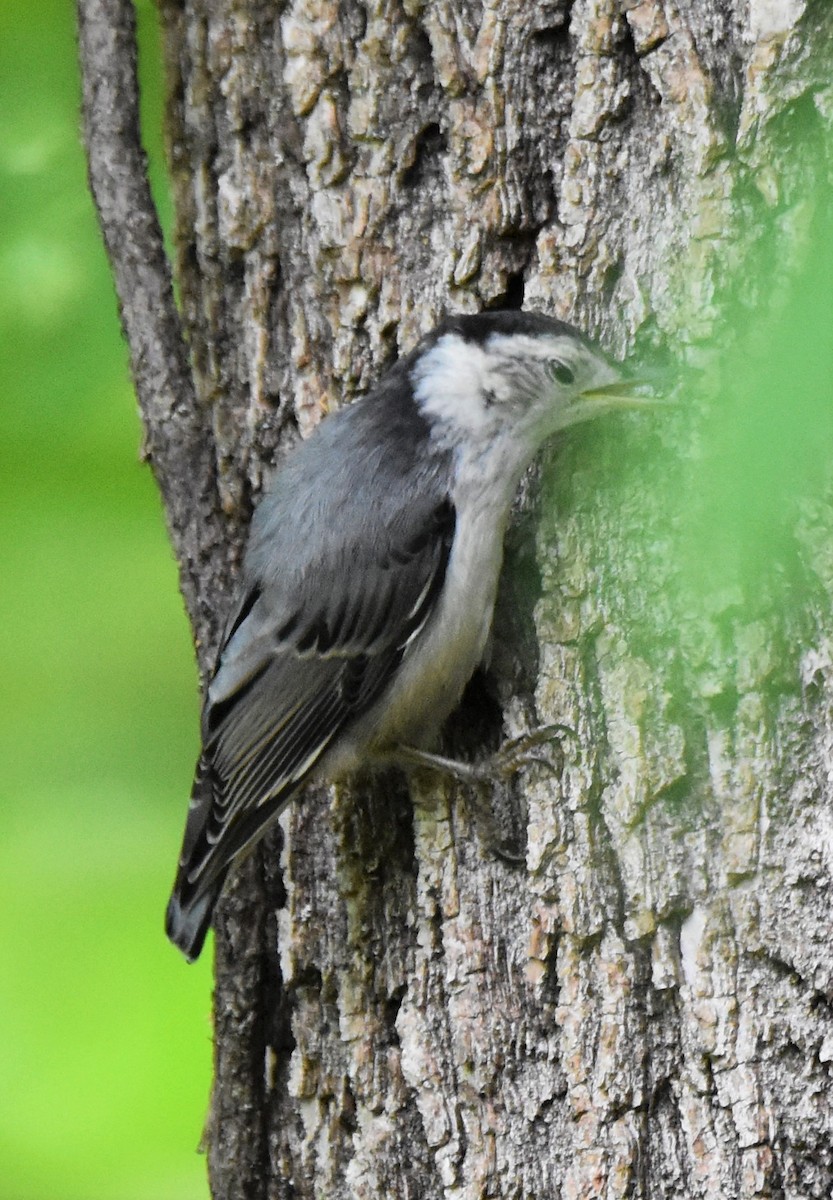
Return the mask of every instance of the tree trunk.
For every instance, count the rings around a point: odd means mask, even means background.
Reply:
[[[695,485],[703,406],[695,388],[691,411],[569,434],[549,455],[511,530],[491,666],[451,722],[450,745],[474,755],[539,722],[564,725],[555,770],[533,765],[484,802],[436,780],[393,775],[303,797],[234,876],[219,910],[216,944],[216,1072],[207,1142],[215,1198],[338,1198],[829,1197],[833,1192],[833,977],[830,782],[833,765],[833,631],[828,508],[798,534],[802,584],[784,606],[766,573],[754,596],[734,560],[692,607],[679,600],[674,520],[680,487]],[[211,661],[253,503],[273,463],[327,411],[364,390],[445,311],[526,305],[574,321],[617,353],[639,344],[691,359],[767,254],[782,277],[797,254],[810,198],[829,169],[833,10],[821,0],[623,0],[401,0],[393,3],[323,0],[162,0],[179,313],[174,308],[138,149],[128,0],[78,0],[91,177],[115,271],[152,464],[161,483],[203,669]]]

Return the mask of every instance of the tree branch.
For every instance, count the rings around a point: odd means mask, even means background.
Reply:
[[[145,432],[145,452],[163,496],[173,546],[180,569],[180,587],[196,629],[204,623],[198,618],[199,563],[209,531],[204,512],[217,507],[214,461],[196,399],[161,230],[150,189],[140,131],[135,15],[132,0],[78,0],[79,52],[82,76],[82,107],[89,180],[115,282],[123,329],[128,343],[132,373]]]

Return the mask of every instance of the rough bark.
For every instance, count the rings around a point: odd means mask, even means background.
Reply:
[[[551,455],[512,533],[491,671],[469,695],[448,736],[473,753],[537,721],[567,725],[560,772],[534,768],[492,800],[501,838],[521,856],[494,853],[494,832],[471,798],[427,780],[392,777],[305,797],[237,874],[220,911],[216,953],[216,1077],[207,1139],[215,1197],[316,1198],[829,1197],[833,1192],[833,982],[830,771],[833,758],[833,656],[828,514],[820,511],[800,535],[805,586],[791,607],[773,603],[766,586],[752,599],[731,571],[699,612],[674,603],[674,537],[663,517],[696,446],[697,414],[661,425],[624,424],[592,441],[576,433]],[[191,356],[188,376],[138,153],[128,11],[124,0],[79,0],[91,177],[115,271],[152,461],[163,490],[204,666],[216,635],[252,501],[284,446],[367,385],[446,310],[527,304],[577,322],[617,353],[640,341],[695,358],[738,266],[769,254],[780,271],[794,258],[810,183],[829,169],[833,11],[813,1],[468,0],[160,2],[171,91],[168,116],[181,320]],[[629,451],[648,436],[658,453],[629,472]],[[125,268],[124,234],[149,280]],[[798,119],[815,134],[795,145]],[[153,366],[160,345],[174,368]]]

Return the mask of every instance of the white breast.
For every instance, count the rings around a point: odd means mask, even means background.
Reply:
[[[443,586],[435,611],[407,649],[395,677],[380,699],[322,759],[317,773],[330,780],[399,745],[430,746],[444,721],[458,704],[465,687],[483,655],[490,631],[503,553],[503,541],[511,503],[528,456],[521,460],[515,442],[507,437],[504,447],[493,441],[486,453],[506,459],[497,466],[476,461],[457,463],[453,496],[457,516],[454,539]]]
[[[400,742],[416,744],[429,742],[459,701],[466,685],[482,657],[490,630],[502,557],[503,523],[497,529],[479,514],[477,519],[459,521],[441,596],[435,612],[402,661],[396,681],[384,699],[384,708],[379,714],[378,741],[386,744]]]
[[[504,535],[511,504],[524,463],[517,460],[516,446],[509,438],[504,449],[493,441],[487,453],[507,457],[496,470],[494,461],[486,470],[482,461],[458,462],[453,498],[457,514],[455,534],[442,592],[435,611],[404,657],[396,679],[373,715],[377,724],[371,739],[375,746],[388,746],[398,743],[427,745],[459,702],[464,689],[483,656],[490,630],[503,554]]]

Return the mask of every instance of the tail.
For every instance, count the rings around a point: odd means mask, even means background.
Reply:
[[[212,919],[215,906],[223,887],[224,877],[221,877],[207,890],[198,893],[187,899],[182,898],[184,889],[179,878],[167,906],[165,927],[168,938],[180,949],[189,962],[194,962],[200,955]]]
[[[191,962],[199,956],[226,877],[231,867],[262,835],[269,824],[298,790],[294,780],[273,795],[237,812],[226,793],[226,788],[204,753],[198,761],[176,879],[166,914],[166,933]]]
[[[206,837],[213,810],[215,782],[211,765],[202,754],[197,765],[176,879],[167,908],[165,925],[167,936],[182,952],[190,963],[200,955],[231,861],[227,856],[220,857],[214,844]],[[207,859],[210,869],[205,870]]]

